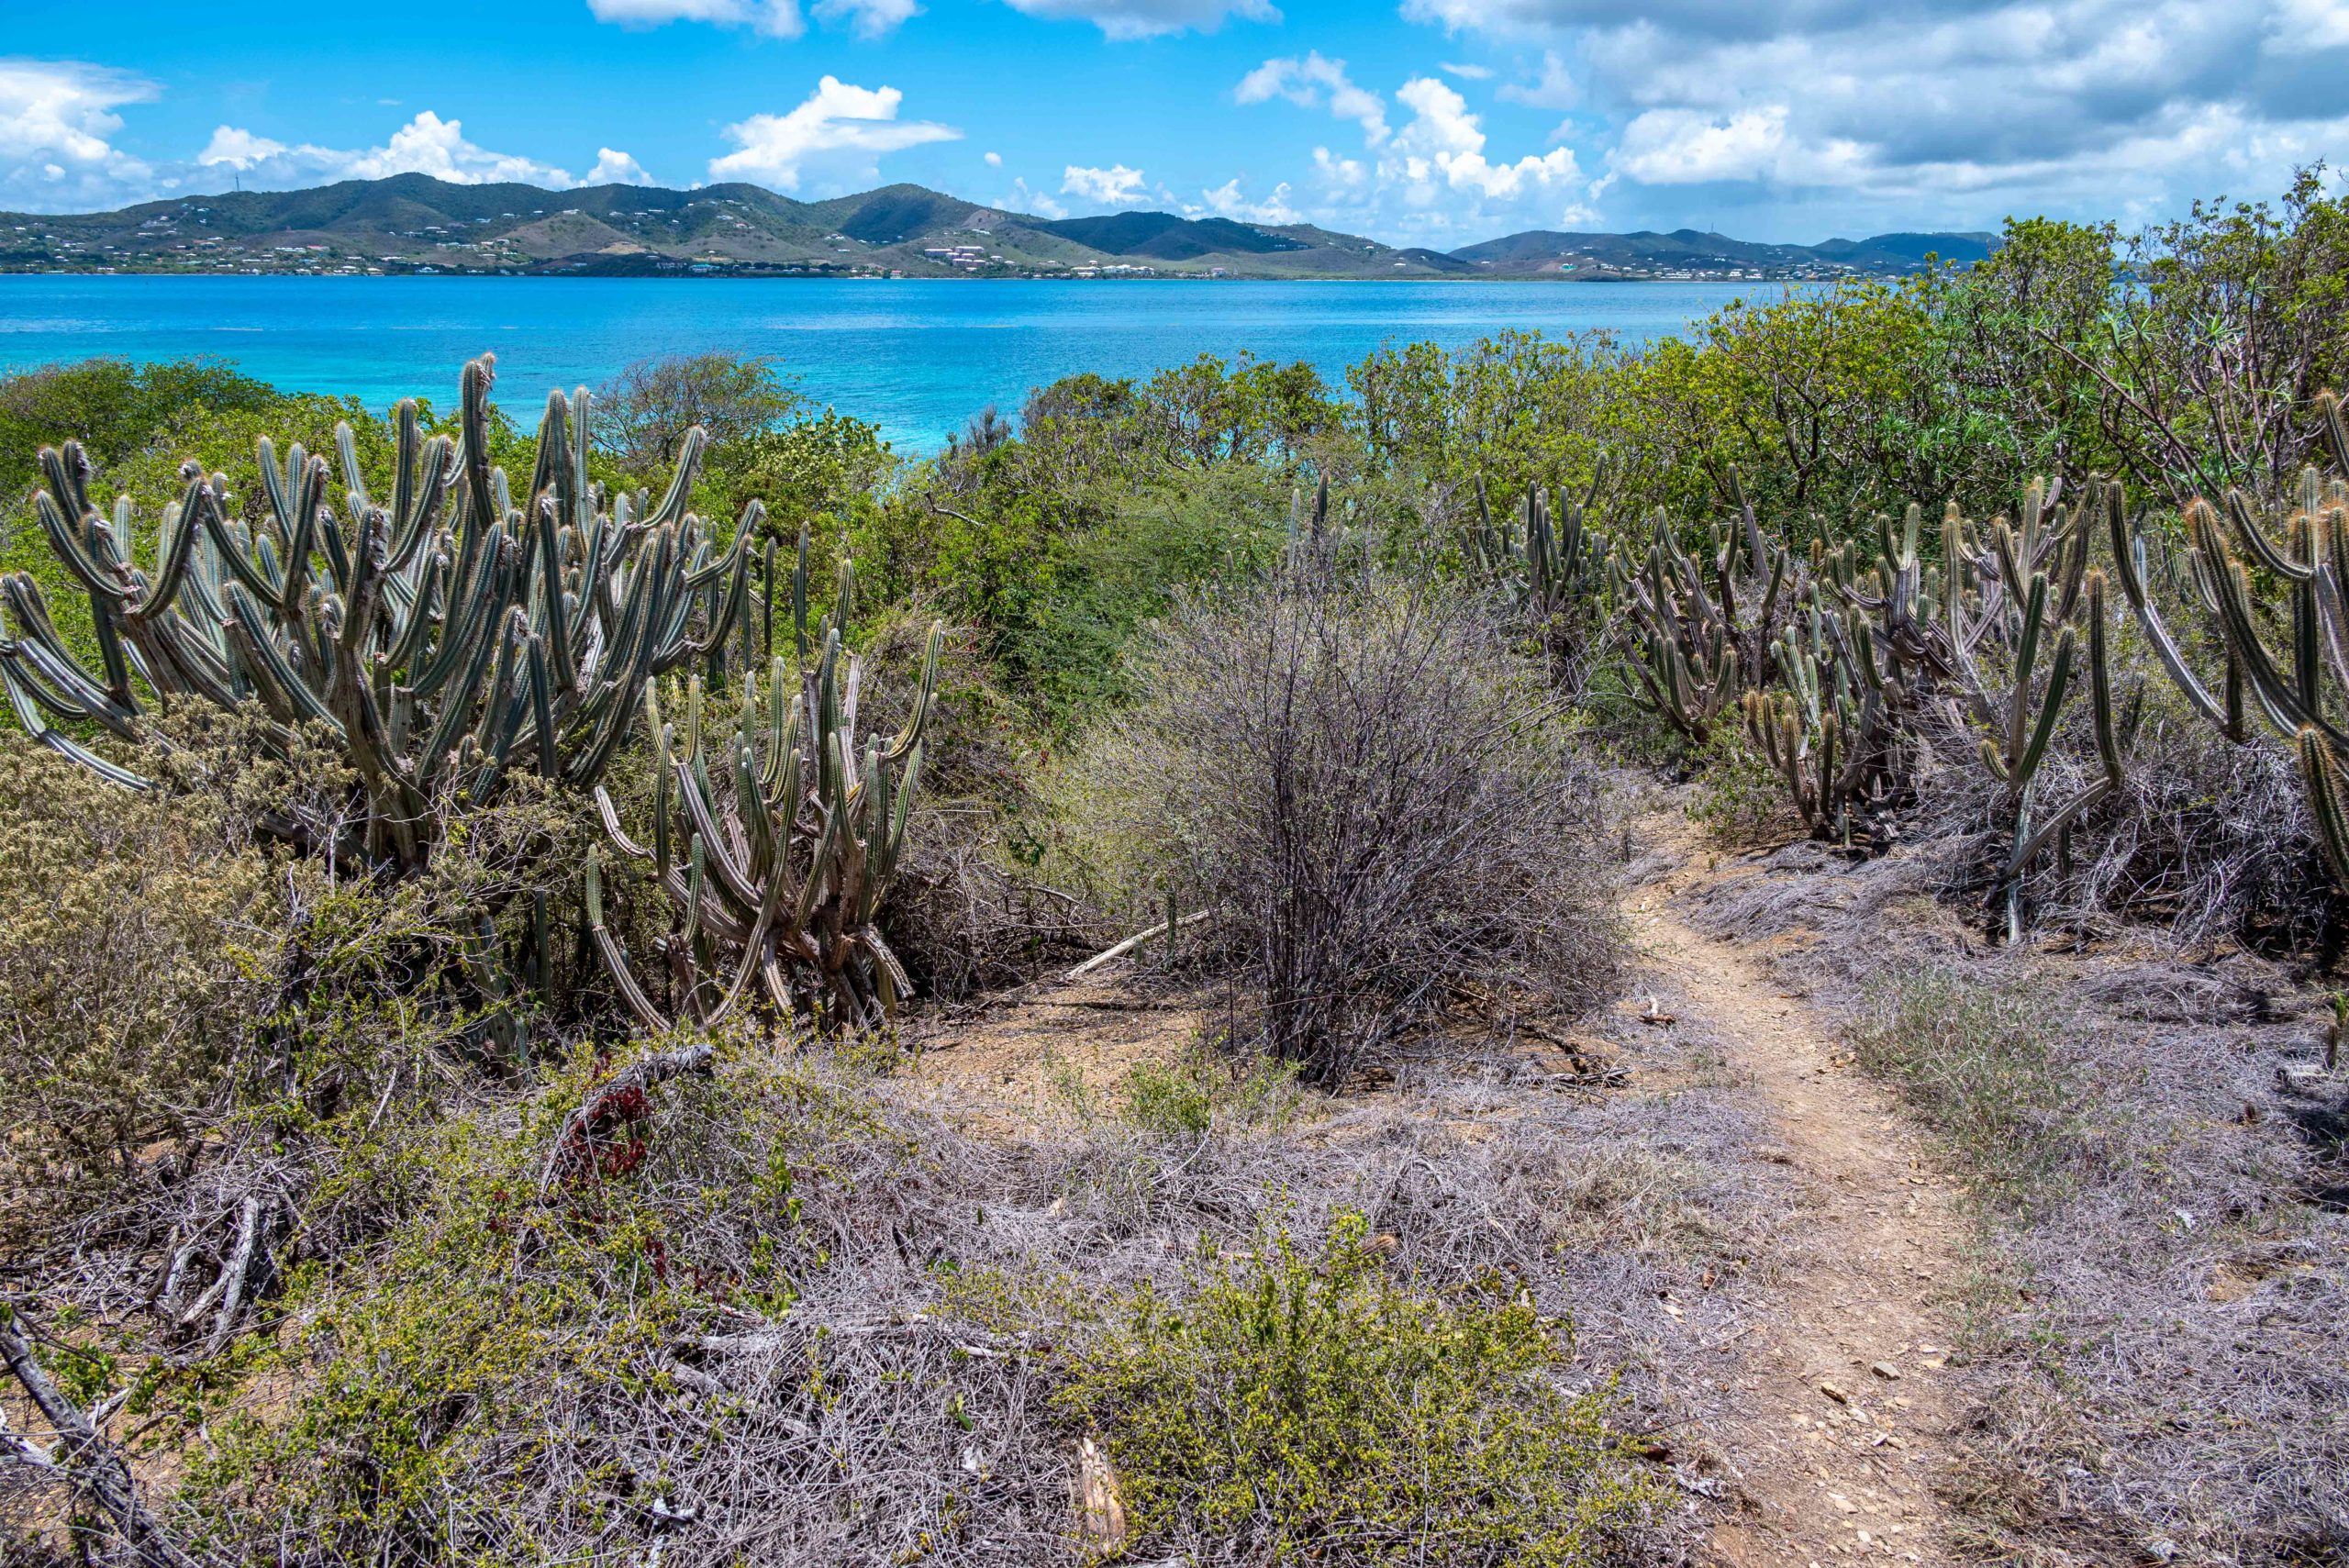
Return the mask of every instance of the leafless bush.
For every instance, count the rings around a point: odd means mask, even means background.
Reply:
[[[1031,864],[1022,864],[1017,829],[1003,814],[984,801],[965,799],[922,805],[911,826],[906,856],[882,919],[887,940],[926,1000],[949,1002],[1033,980],[1049,965],[1081,957],[1110,939],[1109,927],[1075,894],[1049,885]]]
[[[1489,606],[1459,592],[1321,563],[1293,564],[1259,584],[1185,600],[1151,639],[1147,693],[1133,714],[1098,740],[1084,769],[1084,805],[1130,915],[1164,901],[1212,909],[1218,944],[1252,995],[1255,1026],[1267,1048],[1324,1083],[1341,1077],[1359,1057],[1456,1006],[1571,1008],[1600,994],[1619,952],[1608,883],[1595,850],[1598,787],[1532,678],[1514,663]]]

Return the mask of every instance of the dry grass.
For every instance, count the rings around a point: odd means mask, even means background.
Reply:
[[[2253,956],[2189,962],[2148,945],[2094,956],[1983,949],[1962,921],[1922,896],[1948,883],[1960,844],[1947,843],[1861,865],[1795,848],[1766,859],[1761,874],[1726,886],[1706,915],[1713,929],[1755,937],[1799,927],[1818,933],[1781,971],[1856,1020],[1856,1045],[1944,1135],[1954,1164],[1976,1180],[1984,1240],[1979,1266],[1955,1294],[1975,1351],[1971,1493],[1985,1551],[2023,1561],[2159,1558],[2231,1563],[2336,1561],[2349,1549],[2349,1386],[2339,1332],[2349,1305],[2349,1215],[2336,1197],[2343,1112],[2279,1090],[2277,1067],[2310,1059],[2327,1011],[2322,999]]]

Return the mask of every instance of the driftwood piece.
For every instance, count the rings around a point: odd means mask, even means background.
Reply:
[[[137,1486],[125,1460],[78,1406],[58,1390],[36,1359],[13,1308],[0,1307],[0,1358],[60,1439],[53,1450],[45,1450],[27,1437],[17,1437],[8,1451],[15,1461],[56,1473],[87,1496],[112,1521],[126,1544],[151,1568],[201,1568],[200,1562],[178,1546],[138,1497]]]
[[[1152,939],[1169,933],[1169,922],[1163,921],[1129,938],[1077,965],[1066,973],[1065,979],[1074,981],[1130,952]],[[1213,911],[1203,908],[1173,922],[1174,929],[1180,929],[1207,918]]]

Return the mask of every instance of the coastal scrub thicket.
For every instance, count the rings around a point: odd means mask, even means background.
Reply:
[[[0,1478],[11,1559],[195,1551],[239,1562],[1079,1562],[1127,1549],[1243,1562],[1587,1562],[1633,1553],[1677,1504],[1642,1471],[1609,1373],[1566,1343],[1568,1253],[1529,1176],[1614,1113],[1431,1111],[1434,1073],[1499,1094],[1499,1046],[1540,1037],[1569,1059],[1541,1082],[1604,1103],[1618,1081],[1551,1027],[1605,999],[1621,956],[1609,764],[1696,777],[1715,835],[1797,834],[1838,865],[1925,840],[1933,895],[2011,956],[2045,932],[2240,946],[2330,973],[2349,877],[2349,210],[2310,170],[2274,206],[2205,206],[2156,230],[2017,220],[1980,265],[1745,301],[1657,345],[1507,332],[1461,351],[1396,343],[1329,384],[1309,367],[1207,356],[1135,381],[1073,375],[914,462],[754,359],[655,361],[515,420],[475,361],[447,407],[283,395],[217,364],[55,366],[0,381],[0,724],[1,1047],[21,1111],[0,1146],[13,1273],[0,1347],[63,1438]],[[1128,1065],[1125,1118],[974,1130],[897,1086],[906,1006],[1008,990],[1117,945],[1198,1004],[1180,1070]],[[2008,1150],[2006,1207],[2049,1198],[2076,1080],[2039,1037],[2033,991],[1891,991],[1863,1050],[1961,1150]],[[1392,1084],[1391,1111],[1296,1131],[1364,1087]]]

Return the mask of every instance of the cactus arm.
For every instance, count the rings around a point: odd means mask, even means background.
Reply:
[[[2038,855],[2048,841],[2087,812],[2101,802],[2118,787],[2117,781],[2110,776],[2093,781],[2025,838],[2021,838],[2009,858],[2005,875],[2010,880],[2020,875]]]
[[[2121,749],[2116,735],[2111,697],[2105,598],[2106,579],[2101,571],[2089,573],[2087,585],[2088,627],[2088,659],[2092,710],[2099,756],[2104,764],[2107,778],[2117,786],[2124,773]]]
[[[608,929],[604,917],[598,857],[591,851],[585,874],[585,896],[591,938],[607,970],[632,1014],[649,1029],[658,1032],[668,1030],[670,1023],[643,991],[628,959],[625,947]]]
[[[2302,728],[2295,738],[2295,748],[2318,837],[2337,889],[2349,892],[2349,817],[2344,817],[2337,751],[2330,740],[2312,727]]]
[[[549,640],[551,673],[560,683],[559,692],[566,700],[576,694],[579,671],[573,660],[568,611],[563,602],[560,544],[559,512],[544,501],[538,503],[534,526],[537,587],[541,601],[543,631]]]
[[[2023,605],[2021,630],[2014,661],[2013,695],[2008,705],[2008,728],[2006,758],[2012,768],[2024,754],[2027,717],[2027,701],[2036,661],[2039,639],[2043,626],[2049,585],[2043,573],[2033,573]]]
[[[2174,684],[2202,717],[2223,730],[2229,729],[2229,712],[2186,664],[2183,655],[2148,593],[2143,580],[2145,546],[2142,533],[2129,525],[2121,498],[2121,487],[2117,481],[2109,485],[2107,512],[2115,567],[2126,599]]]
[[[2025,784],[2034,777],[2050,740],[2067,689],[2076,645],[2074,629],[2066,625],[2059,635],[2050,671],[2048,686],[2034,728],[2015,772]],[[2019,686],[2017,699],[2019,706],[2025,695]]]
[[[2271,544],[2252,516],[2249,502],[2241,491],[2232,487],[2225,493],[2225,515],[2233,527],[2236,535],[2260,564],[2287,581],[2297,584],[2306,582],[2311,574],[2311,566],[2289,560]]]
[[[2299,701],[2299,693],[2286,681],[2259,639],[2252,617],[2250,589],[2242,563],[2224,559],[2213,573],[2221,623],[2237,666],[2243,671],[2272,724],[2288,735],[2313,727],[2336,747],[2349,751],[2349,738]]]
[[[558,755],[549,656],[543,637],[533,635],[528,646],[528,677],[531,698],[536,762],[540,778],[553,780],[558,773]]]

